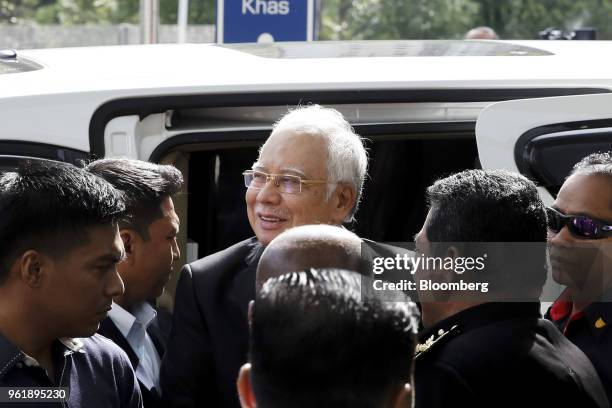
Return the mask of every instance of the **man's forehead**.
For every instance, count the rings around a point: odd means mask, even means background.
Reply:
[[[589,215],[602,218],[609,218],[612,214],[612,208],[610,208],[610,201],[612,201],[612,187],[607,177],[599,175],[594,175],[576,174],[567,179],[565,183],[562,187],[555,201],[554,206],[563,212],[568,213]]]
[[[325,149],[327,144],[327,140],[324,136],[320,135],[300,132],[296,132],[291,130],[282,130],[273,132],[263,145],[260,152],[262,156],[270,152],[274,154],[280,151],[286,152],[297,151],[308,149]]]
[[[73,249],[73,254],[79,256],[85,256],[88,258],[95,258],[106,255],[121,256],[124,250],[122,242],[117,225],[111,224],[107,225],[90,227],[85,232],[86,239],[84,243]]]

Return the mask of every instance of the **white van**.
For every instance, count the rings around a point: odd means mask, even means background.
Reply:
[[[288,43],[228,45],[196,44],[101,47],[12,51],[0,51],[0,166],[9,167],[29,156],[77,163],[90,157],[124,156],[176,165],[186,177],[185,193],[176,201],[181,219],[182,262],[217,251],[252,235],[246,216],[241,172],[253,164],[258,147],[269,134],[271,124],[292,106],[317,102],[340,110],[361,135],[369,139],[370,169],[363,202],[353,228],[359,235],[378,241],[410,241],[425,217],[424,189],[440,176],[470,168],[505,168],[522,172],[537,182],[544,201],[550,202],[573,163],[590,152],[612,148],[612,42],[562,41],[374,41],[370,42]]]

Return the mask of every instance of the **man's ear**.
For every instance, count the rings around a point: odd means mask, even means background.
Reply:
[[[19,279],[32,288],[39,288],[42,284],[45,270],[50,266],[51,260],[35,250],[28,250],[21,255],[17,262]]]
[[[447,250],[447,252],[446,256],[452,258],[456,258],[460,256],[460,252],[458,248],[455,246],[449,246]]]
[[[242,408],[256,408],[257,404],[256,403],[255,396],[253,390],[250,376],[251,372],[251,363],[246,363],[241,367],[237,381],[237,385],[240,403]]]
[[[347,183],[338,183],[334,192],[335,197],[334,220],[337,224],[341,224],[351,211],[356,203],[356,193],[355,189],[351,184]]]
[[[412,388],[410,383],[406,383],[403,387],[401,387],[394,400],[392,407],[395,408],[413,408]]]
[[[138,233],[133,229],[125,228],[120,230],[120,235],[123,242],[126,257],[124,261],[131,266],[134,262],[134,258],[136,248],[138,244],[141,239]]]

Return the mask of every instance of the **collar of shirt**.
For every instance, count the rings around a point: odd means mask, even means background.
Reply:
[[[137,305],[132,309],[134,314],[129,312],[117,304],[113,302],[109,316],[126,340],[138,358],[138,363],[135,369],[136,374],[139,380],[150,390],[154,387],[159,391],[159,379],[160,357],[157,352],[153,343],[146,331],[147,327],[152,323],[156,316],[156,311],[149,303],[145,302]]]
[[[258,262],[261,255],[264,249],[263,245],[255,238],[255,239],[250,242],[249,243],[250,248],[249,252],[246,256],[245,259],[245,263],[250,266],[252,264]]]
[[[38,361],[21,350],[0,333],[0,379],[4,377],[15,365],[23,363],[27,366],[39,366]],[[59,349],[61,350],[64,357],[76,352],[84,353],[83,343],[79,339],[65,338],[61,338],[56,341],[60,345]]]
[[[584,309],[570,316],[572,309],[572,294],[570,289],[566,288],[559,297],[553,304],[550,309],[550,318],[557,323],[563,323],[563,332],[566,333],[571,322],[584,317],[590,330],[595,337],[599,339],[600,337],[612,323],[612,305],[610,297],[612,296],[612,289],[608,289],[602,296],[602,301],[597,302],[593,302]]]
[[[540,302],[511,302],[507,303],[499,302],[487,302],[461,311],[426,328],[418,334],[419,342],[423,343],[433,336],[434,340],[438,336],[452,330],[456,325],[457,329],[453,331],[454,335],[462,333],[496,322],[517,318],[540,318]]]
[[[109,313],[110,318],[125,338],[129,340],[128,336],[134,325],[137,321],[141,325],[143,330],[146,331],[147,327],[149,326],[156,316],[156,311],[147,301],[137,305],[133,308],[133,314],[129,312],[117,304],[113,302],[112,307]]]

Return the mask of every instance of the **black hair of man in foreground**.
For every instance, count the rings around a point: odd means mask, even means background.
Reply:
[[[70,395],[64,402],[71,407],[141,407],[142,403],[135,374],[125,353],[108,339],[94,334],[110,309],[112,298],[123,293],[123,285],[115,267],[123,258],[123,247],[116,222],[124,210],[124,202],[121,194],[105,181],[71,165],[51,162],[27,162],[13,172],[7,172],[0,177],[0,387],[67,387]],[[20,402],[13,406],[39,406],[40,401],[31,404]]]
[[[238,381],[238,386],[242,407],[279,408],[283,407],[302,408],[320,407],[353,408],[407,408],[412,406],[411,389],[414,346],[418,312],[415,305],[404,297],[403,301],[385,302],[362,295],[362,285],[372,284],[368,279],[356,273],[337,269],[311,269],[306,271],[290,273],[267,280],[251,307],[249,362],[242,367]]]

